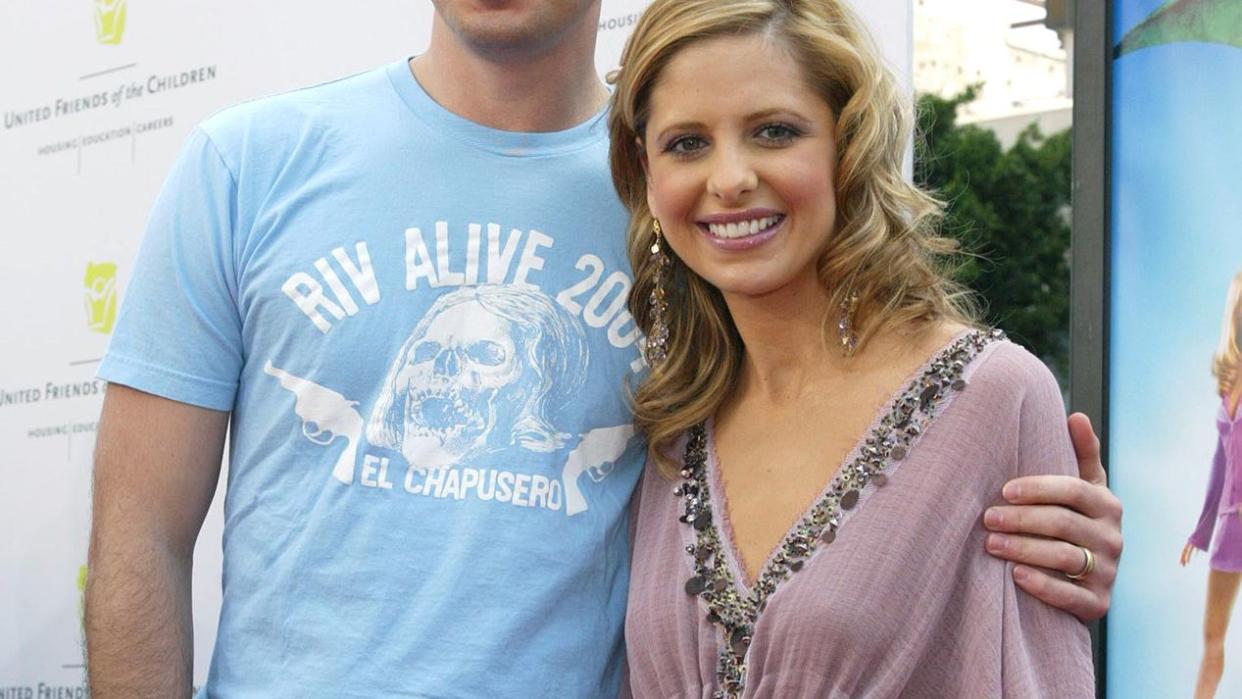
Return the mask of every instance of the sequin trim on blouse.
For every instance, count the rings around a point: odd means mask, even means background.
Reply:
[[[746,657],[758,617],[780,584],[802,569],[818,546],[833,544],[845,513],[855,508],[866,485],[885,486],[892,465],[906,457],[932,420],[949,391],[961,391],[967,384],[962,377],[966,366],[990,343],[1006,337],[1001,330],[968,332],[935,355],[919,376],[909,383],[865,439],[856,457],[839,471],[824,494],[782,540],[775,553],[761,571],[749,595],[740,595],[723,552],[721,537],[713,522],[707,476],[707,432],[702,422],[689,430],[680,477],[685,480],[675,488],[674,495],[684,499],[684,513],[678,520],[694,528],[695,543],[686,546],[694,573],[685,583],[685,593],[700,598],[707,608],[707,620],[721,630],[723,640],[717,672],[720,687],[714,694],[715,699],[737,699],[745,689]]]

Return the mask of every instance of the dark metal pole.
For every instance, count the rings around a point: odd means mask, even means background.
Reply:
[[[1073,140],[1071,282],[1071,343],[1070,409],[1087,413],[1101,438],[1104,463],[1108,467],[1108,372],[1111,150],[1110,145],[1111,108],[1112,0],[1074,3]],[[1097,697],[1106,697],[1107,621],[1093,625],[1092,633],[1097,679]]]

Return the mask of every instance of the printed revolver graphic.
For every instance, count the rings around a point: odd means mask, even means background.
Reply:
[[[364,427],[364,420],[355,407],[359,403],[347,399],[342,394],[275,367],[269,360],[264,367],[264,372],[278,379],[282,387],[295,395],[295,413],[302,421],[302,433],[309,441],[325,447],[339,437],[345,437],[346,447],[335,463],[332,474],[337,480],[347,485],[353,482],[357,451]]]

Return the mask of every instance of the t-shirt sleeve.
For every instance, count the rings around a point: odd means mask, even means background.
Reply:
[[[1067,699],[1095,697],[1090,637],[1086,626],[1069,613],[1046,604],[1017,587],[1012,575],[1013,565],[1008,563],[1003,585],[1002,672],[1002,696]],[[1027,355],[1014,380],[1022,386],[1018,425],[1017,476],[1050,474],[1077,475],[1077,463],[1067,428],[1066,417],[1059,389],[1050,372],[1032,356]]]
[[[109,348],[98,370],[99,378],[178,401],[214,410],[231,410],[243,357],[234,244],[236,201],[235,179],[208,135],[197,128],[187,140],[154,204],[122,304]]]

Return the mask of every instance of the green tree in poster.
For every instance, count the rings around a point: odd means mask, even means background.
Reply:
[[[1045,360],[1064,383],[1068,373],[1069,281],[1071,142],[1070,131],[1044,137],[1033,125],[1023,132],[1012,147],[1006,151],[993,133],[980,127],[956,124],[956,108],[974,99],[977,91],[970,89],[950,100],[926,94],[919,99],[920,138],[916,150],[915,174],[917,182],[931,189],[949,204],[943,232],[958,239],[968,253],[958,279],[977,292],[985,307],[984,322],[1006,329],[1011,338]]]

